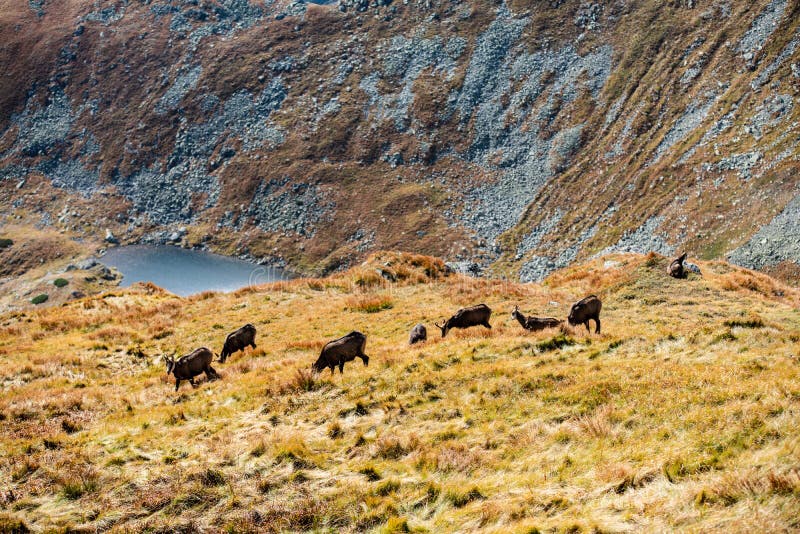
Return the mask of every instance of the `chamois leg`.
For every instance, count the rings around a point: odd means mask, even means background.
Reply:
[[[189,381],[189,382],[194,389],[195,387],[196,389],[197,385],[195,381],[194,378],[190,378]]]
[[[482,323],[481,324],[487,328],[490,329],[492,328],[488,321],[488,320]]]
[[[216,379],[220,378],[218,373],[217,373],[215,369],[209,365],[205,371],[204,371],[206,375],[208,381],[211,381],[212,379]]]
[[[330,366],[329,365],[331,372],[332,377],[335,373],[335,370],[336,366],[335,364]]]
[[[181,380],[176,378],[176,382],[175,391],[179,391],[178,390]]]
[[[601,325],[599,317],[597,317],[596,319],[595,317],[596,327],[595,333],[598,334],[600,333],[601,329]]]
[[[590,321],[587,319],[584,324],[587,329],[587,332],[591,333],[590,325]]]
[[[362,360],[364,364],[364,366],[368,366],[369,361],[369,357],[367,355],[363,354],[359,356]]]
[[[338,365],[340,372],[340,374],[343,374],[344,364],[343,360],[342,362],[341,360]]]
[[[255,342],[253,342],[250,344],[253,349],[256,349],[256,346]]]

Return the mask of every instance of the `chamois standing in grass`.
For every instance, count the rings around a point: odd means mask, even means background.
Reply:
[[[409,345],[413,345],[413,344],[427,340],[427,329],[422,323],[418,324],[411,330],[409,338]]]
[[[214,356],[213,352],[207,348],[203,347],[197,349],[189,354],[183,356],[176,361],[171,355],[165,357],[167,375],[173,374],[176,381],[175,390],[177,391],[182,380],[188,380],[193,387],[197,387],[193,378],[201,374],[205,373],[208,380],[220,378],[218,373],[211,366]]]
[[[312,369],[316,372],[320,372],[327,367],[331,369],[331,374],[333,375],[337,366],[342,374],[345,363],[353,360],[357,357],[361,358],[365,366],[368,366],[369,358],[364,352],[366,341],[366,336],[362,333],[354,331],[342,337],[329,342],[323,347],[320,355],[317,361],[312,365]]]
[[[590,330],[589,321],[593,319],[596,323],[596,328],[595,333],[599,334],[601,329],[600,316],[600,312],[602,307],[602,303],[596,295],[590,295],[578,301],[572,305],[568,318],[569,324],[573,326],[580,324],[584,324],[589,332]]]
[[[456,328],[462,329],[481,325],[491,329],[489,321],[492,311],[486,304],[480,304],[475,306],[460,309],[442,325],[434,323],[442,332],[442,339],[446,336],[449,330]]]
[[[679,279],[686,278],[687,274],[686,270],[684,267],[684,262],[688,254],[684,253],[682,255],[672,261],[669,265],[667,269],[667,273],[671,276]]]
[[[562,321],[552,317],[546,317],[542,318],[531,316],[526,316],[519,312],[518,306],[515,306],[511,314],[513,318],[519,322],[524,329],[531,331],[539,331],[548,328],[553,328],[561,325]]]
[[[255,340],[256,330],[252,324],[248,323],[228,335],[224,343],[219,360],[222,364],[226,361],[227,357],[240,350],[244,350],[247,346],[251,346],[254,350],[256,347]]]

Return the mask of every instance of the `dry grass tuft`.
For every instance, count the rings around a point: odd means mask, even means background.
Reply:
[[[318,389],[328,382],[319,379],[317,374],[310,369],[298,368],[290,380],[284,383],[280,388],[281,394],[286,394],[292,392],[309,392]]]
[[[800,471],[796,468],[788,471],[782,472],[771,470],[765,474],[754,471],[727,474],[715,482],[701,490],[696,496],[695,503],[699,505],[714,505],[731,506],[742,500],[753,497],[760,498],[772,495],[800,497]]]
[[[390,309],[394,306],[393,300],[387,295],[355,295],[347,298],[346,302],[347,306],[347,310],[352,311],[368,313],[375,313]]]

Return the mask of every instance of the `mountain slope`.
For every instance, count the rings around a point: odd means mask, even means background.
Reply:
[[[797,401],[800,396],[798,349],[800,293],[768,277],[720,262],[701,262],[703,275],[677,281],[665,275],[666,257],[617,255],[555,273],[541,286],[447,275],[441,260],[384,253],[366,265],[327,279],[298,280],[228,293],[179,298],[149,286],[119,290],[49,309],[0,315],[0,416],[4,430],[0,439],[0,528],[22,521],[31,529],[132,532],[392,531],[579,532],[704,531],[782,531],[798,529]],[[207,346],[218,351],[227,332],[249,321],[256,325],[258,346],[215,366],[223,379],[178,390],[165,374],[161,355]],[[565,316],[571,302],[592,291],[603,299],[603,334],[587,334],[584,328],[527,333],[509,315],[515,304],[527,314]],[[354,329],[367,333],[368,368],[359,361],[347,363],[343,375],[307,373],[324,342]],[[485,301],[493,310],[491,331],[481,327],[440,336],[431,325],[459,307]],[[407,331],[420,320],[430,328],[428,342],[408,348]],[[374,272],[378,266],[399,281],[391,285]]]
[[[183,225],[189,230],[178,242],[288,264],[304,272],[327,272],[352,264],[375,248],[413,250],[477,264],[495,273],[534,280],[573,261],[613,250],[668,253],[684,247],[703,259],[726,256],[741,264],[793,276],[798,260],[797,178],[798,3],[787,1],[622,1],[599,3],[559,0],[528,2],[349,2],[323,6],[294,2],[192,1],[51,2],[32,0],[26,5],[5,0],[0,17],[4,77],[0,82],[0,197],[6,216],[34,217],[43,224],[99,236],[109,227],[122,241],[165,242]]]

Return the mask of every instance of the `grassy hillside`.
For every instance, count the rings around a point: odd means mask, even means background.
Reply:
[[[448,276],[441,263],[428,257],[383,254],[337,278],[295,281],[181,300],[150,285],[103,294],[48,309],[3,315],[0,319],[0,416],[4,430],[0,447],[1,531],[20,523],[35,531],[112,529],[119,532],[410,531],[567,532],[596,531],[780,531],[800,528],[798,442],[800,386],[800,293],[761,275],[720,263],[701,263],[704,274],[682,282],[666,277],[661,256],[611,256],[555,274],[538,286]],[[215,365],[223,379],[175,391],[159,355],[208,346],[219,352],[225,333],[246,322],[256,324],[258,348]],[[509,316],[515,303],[528,314],[565,316],[570,302],[592,291],[604,300],[602,335],[588,334],[583,329],[526,333]],[[343,375],[307,372],[324,342],[354,329],[366,332],[370,366],[349,362]],[[440,338],[432,323],[461,306],[485,301],[494,311],[491,331],[479,327]],[[427,343],[409,349],[406,334],[420,320],[432,335]],[[400,280],[390,286],[374,268]]]
[[[46,227],[39,229],[29,220],[16,220],[8,223],[9,215],[5,221],[0,221],[0,312],[31,308],[37,305],[32,302],[37,296],[46,295],[46,306],[58,305],[73,299],[103,291],[117,285],[121,279],[118,274],[107,271],[105,266],[92,264],[87,258],[101,247],[99,242],[81,239],[73,233],[57,231]]]

